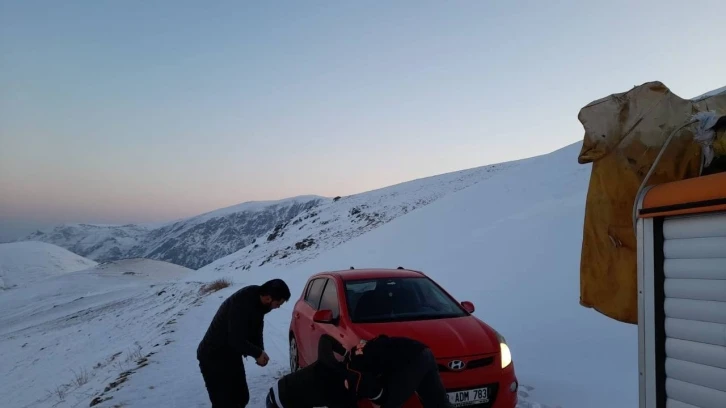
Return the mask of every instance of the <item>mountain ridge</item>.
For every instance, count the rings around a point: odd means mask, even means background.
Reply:
[[[131,258],[145,258],[166,261],[192,269],[197,269],[217,259],[248,245],[267,230],[298,215],[299,213],[315,206],[327,198],[316,196],[300,196],[281,200],[261,202],[247,202],[164,224],[159,224],[154,228],[144,224],[134,224],[116,225],[83,223],[63,224],[50,229],[37,231],[27,236],[23,240],[41,241],[57,245],[77,254],[99,262],[105,262]]]

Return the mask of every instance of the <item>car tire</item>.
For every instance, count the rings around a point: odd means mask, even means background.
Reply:
[[[298,353],[299,353],[298,347],[295,336],[291,334],[290,339],[289,351],[290,361],[290,372],[296,372],[299,368],[299,357]]]

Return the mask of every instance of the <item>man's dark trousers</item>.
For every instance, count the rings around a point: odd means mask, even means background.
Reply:
[[[212,408],[243,408],[248,404],[250,397],[246,379],[246,375],[244,365],[241,359],[233,357],[225,360],[203,360],[199,363],[201,372],[212,404]]]
[[[438,368],[433,354],[430,349],[426,348],[406,365],[399,368],[390,375],[385,385],[388,393],[381,408],[396,407],[401,407],[408,398],[416,392],[424,408],[443,408],[451,406],[445,388],[439,375]]]

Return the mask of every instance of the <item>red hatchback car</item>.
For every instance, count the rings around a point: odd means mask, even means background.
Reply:
[[[442,379],[453,407],[514,408],[517,403],[518,384],[510,351],[503,337],[495,330],[471,314],[475,306],[470,302],[458,302],[438,284],[421,272],[399,268],[397,269],[374,269],[348,270],[318,273],[310,277],[300,297],[294,305],[289,333],[291,370],[294,371],[317,360],[317,346],[321,335],[325,333],[338,340],[346,349],[380,334],[411,337],[428,345],[436,357]],[[421,407],[419,400],[414,396],[406,403],[406,407]]]

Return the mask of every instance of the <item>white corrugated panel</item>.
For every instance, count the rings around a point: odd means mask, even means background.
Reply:
[[[721,346],[672,338],[666,339],[666,346],[665,348],[667,355],[673,358],[726,369],[726,350]]]
[[[666,403],[666,408],[700,408],[694,405],[684,403],[676,400],[668,399]]]
[[[666,240],[664,248],[666,258],[685,259],[714,258],[723,258],[726,251],[726,237],[710,237],[706,238],[694,238]]]
[[[703,279],[726,280],[726,258],[705,258],[695,262],[691,259],[665,259],[664,270],[666,278],[683,279]]]
[[[705,387],[671,378],[666,378],[666,392],[668,399],[671,399],[692,405],[699,408],[721,408],[726,407],[726,392],[719,391],[711,388]]]
[[[706,217],[700,215],[694,216],[687,216],[680,218],[675,218],[667,220],[664,224],[663,232],[665,240],[678,239],[714,237],[723,237],[726,230],[726,213],[721,214],[716,214]]]
[[[665,300],[662,306],[665,313],[665,366],[667,406],[675,408],[726,408],[726,214],[715,214],[665,219],[663,233],[664,233],[665,277],[664,288]]]
[[[711,301],[726,302],[726,280],[689,279],[673,279],[667,278],[665,281],[665,294],[667,298],[672,298]]]
[[[716,301],[693,300],[673,298],[666,298],[664,307],[666,316],[685,320],[692,320],[706,322],[726,324],[726,302]]]
[[[678,319],[666,317],[665,322],[665,333],[667,338],[673,338],[696,342],[721,346],[726,347],[726,325],[692,320]]]

